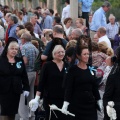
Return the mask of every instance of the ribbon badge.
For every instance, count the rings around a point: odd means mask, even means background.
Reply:
[[[97,71],[94,67],[90,67],[89,65],[89,69],[92,75],[94,75],[94,72],[93,71],[97,72],[95,71]]]
[[[16,63],[16,66],[19,70],[21,67],[21,65],[22,61]]]

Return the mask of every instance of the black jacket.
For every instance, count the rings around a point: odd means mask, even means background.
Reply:
[[[10,89],[13,89],[14,92],[18,94],[20,94],[24,91],[23,90],[29,91],[30,87],[29,89],[29,84],[27,75],[24,63],[22,59],[17,57],[15,57],[15,61],[16,61],[13,65],[9,63],[7,57],[0,57],[0,94],[8,93]]]

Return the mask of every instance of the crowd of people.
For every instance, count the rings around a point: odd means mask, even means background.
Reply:
[[[70,0],[65,0],[65,6],[62,11],[62,14],[56,13],[51,9],[44,9],[39,6],[34,9],[27,11],[25,7],[20,10],[14,10],[10,11],[9,6],[4,6],[0,5],[0,120],[15,120],[15,116],[18,112],[21,120],[39,120],[43,119],[48,120],[113,120],[120,120],[120,90],[119,86],[120,82],[120,46],[120,26],[113,14],[109,15],[108,22],[105,13],[111,9],[111,4],[107,1],[103,2],[102,6],[93,13],[89,15],[92,6],[93,0],[78,0],[78,3],[81,3],[82,7],[81,9],[82,13],[74,22],[70,15]],[[58,107],[60,111],[55,108],[54,105]]]

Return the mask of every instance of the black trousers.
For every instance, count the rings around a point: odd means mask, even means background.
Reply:
[[[89,30],[89,12],[82,12],[82,18],[86,19],[86,26]]]

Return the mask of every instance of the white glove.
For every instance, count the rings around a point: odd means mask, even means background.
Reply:
[[[24,96],[28,97],[29,95],[29,91],[24,91],[23,94]]]
[[[29,102],[29,106],[31,110],[32,111],[36,111],[37,107],[38,109],[40,96],[36,95],[35,99],[33,99]]]
[[[113,101],[109,101],[107,106],[106,107],[107,113],[110,118],[115,120],[117,117],[116,116],[116,112],[114,108],[113,109],[114,105],[114,102]]]
[[[66,114],[67,116],[68,112],[67,110],[68,108],[69,102],[65,101],[64,101],[62,109],[62,113]]]
[[[103,101],[102,100],[98,100],[97,103],[99,107],[101,112],[103,111]]]

